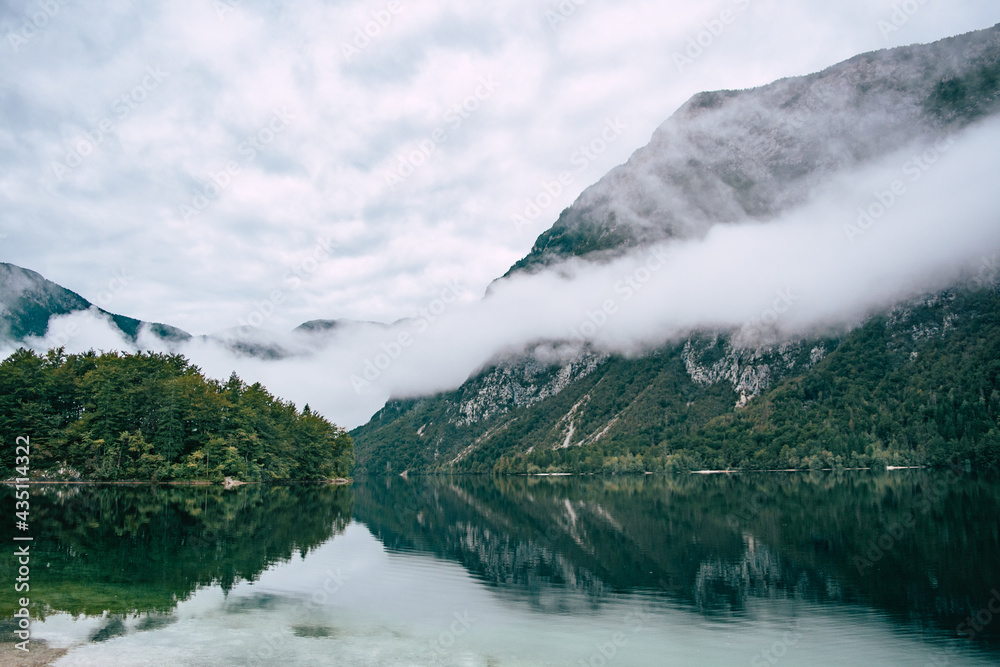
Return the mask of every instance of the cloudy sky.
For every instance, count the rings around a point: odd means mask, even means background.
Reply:
[[[259,339],[280,345],[291,354],[277,361],[235,353],[218,338],[195,338],[177,347],[143,332],[139,347],[185,354],[210,377],[224,379],[233,370],[250,382],[262,381],[272,392],[301,406],[306,402],[336,423],[349,428],[366,422],[389,398],[419,396],[458,387],[469,375],[497,358],[526,350],[544,363],[578,360],[582,350],[636,355],[701,330],[736,331],[736,340],[750,345],[800,339],[853,327],[873,313],[960,284],[990,286],[1000,275],[1000,191],[994,185],[1000,169],[1000,119],[991,118],[934,145],[924,171],[907,174],[915,153],[911,144],[863,167],[830,176],[805,202],[768,221],[714,226],[703,236],[649,246],[603,264],[573,259],[541,273],[522,273],[495,285],[489,298],[461,304],[462,284],[452,280],[409,318],[387,328],[371,324],[342,328],[322,337],[301,333],[267,334],[248,326],[227,333],[245,342]],[[39,352],[64,345],[71,352],[136,349],[106,317],[90,310],[50,319],[47,335],[27,342]]]
[[[179,0],[168,3],[106,2],[99,9],[69,0],[11,1],[0,9],[0,260],[32,269],[119,314],[169,323],[196,334],[224,330],[266,310],[264,326],[281,332],[316,317],[393,321],[432,301],[449,283],[461,285],[463,301],[478,301],[488,283],[521,257],[580,191],[647,142],[653,130],[695,91],[758,86],[777,78],[816,71],[863,51],[938,39],[1000,22],[995,0],[929,0],[894,25],[892,0],[799,1],[733,0],[703,3],[633,0],[508,1],[489,4],[420,0],[338,2],[241,0]],[[609,120],[625,128],[602,155],[593,155],[571,185],[532,227],[517,227],[511,219],[546,180],[569,168],[579,147],[598,135]],[[691,39],[728,9],[735,17],[696,58],[679,62]]]

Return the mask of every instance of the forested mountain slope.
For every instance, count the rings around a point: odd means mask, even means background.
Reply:
[[[417,399],[390,401],[369,423],[354,430],[359,470],[374,473],[413,471],[630,471],[697,468],[826,467],[876,464],[935,463],[961,458],[989,465],[1000,460],[998,433],[1000,335],[995,262],[985,258],[978,279],[897,307],[851,327],[804,340],[734,342],[733,331],[706,331],[637,359],[588,352],[560,365],[539,364],[530,351],[499,359],[454,391]],[[586,191],[508,272],[533,271],[573,256],[596,262],[662,240],[701,237],[712,225],[768,221],[804,201],[824,182],[910,146],[929,146],[1000,110],[1000,26],[934,43],[863,54],[813,75],[787,79],[753,90],[697,94],[658,129],[649,144]]]

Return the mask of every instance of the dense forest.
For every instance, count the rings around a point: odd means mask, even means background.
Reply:
[[[0,363],[0,431],[4,438],[0,476],[15,477],[15,436],[31,437],[31,477],[37,478],[38,471],[91,480],[205,480],[219,482],[228,476],[241,481],[320,480],[348,476],[354,463],[351,436],[305,406],[300,413],[292,403],[277,399],[259,384],[247,385],[234,374],[224,383],[207,378],[183,356],[157,353],[102,353],[66,354],[60,349],[41,355],[22,348]]]
[[[685,367],[683,343],[640,358],[612,357],[587,376],[540,402],[503,412],[477,423],[461,423],[461,404],[476,392],[453,392],[429,398],[390,402],[370,423],[353,431],[360,471],[536,473],[541,472],[628,473],[701,469],[806,469],[958,464],[985,468],[1000,464],[1000,292],[994,288],[957,290],[873,318],[841,336],[805,342],[801,347],[807,362],[813,345],[827,351],[816,364],[797,363],[745,406],[733,409],[740,399],[729,382],[705,384],[694,381]],[[601,434],[582,446],[566,446],[568,422],[578,434]]]
[[[216,585],[228,592],[241,581],[254,581],[271,566],[309,553],[345,530],[352,513],[353,495],[348,488],[326,484],[286,485],[249,485],[227,491],[218,486],[157,486],[147,485],[45,486],[31,490],[32,557],[46,566],[31,569],[32,616],[44,618],[48,613],[65,612],[73,615],[104,616],[107,622],[95,641],[127,632],[122,617],[151,613],[140,624],[176,622],[173,610],[199,588]],[[11,574],[18,568],[13,549],[0,555],[0,568]],[[10,618],[17,609],[14,595],[0,600],[0,616]],[[0,486],[0,501],[13,508],[14,488]],[[2,518],[9,535],[15,531],[13,513]]]

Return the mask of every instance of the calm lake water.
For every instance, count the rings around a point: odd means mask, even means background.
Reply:
[[[951,472],[897,471],[887,473],[703,475],[625,477],[362,479],[351,487],[297,486],[222,488],[87,486],[32,487],[31,647],[36,658],[46,649],[56,665],[623,665],[1000,665],[1000,486],[996,479]],[[12,637],[15,594],[11,585],[2,597],[4,622],[0,664],[16,664]],[[17,571],[10,542],[1,556],[9,583]],[[1,489],[0,506],[13,508],[12,489]],[[3,512],[8,535],[16,534],[12,512]]]

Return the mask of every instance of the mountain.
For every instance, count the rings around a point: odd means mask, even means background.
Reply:
[[[126,339],[134,343],[142,327],[148,327],[149,332],[166,341],[176,343],[191,340],[193,335],[167,324],[146,322],[127,316],[111,313],[95,305],[80,295],[45,278],[36,272],[7,263],[0,263],[0,341],[16,345],[25,343],[27,338],[45,336],[52,317],[84,311],[107,317]],[[274,360],[307,353],[323,343],[324,336],[361,326],[386,327],[384,324],[343,320],[313,320],[296,327],[290,336],[252,327],[236,327],[197,338],[216,341],[236,354]]]
[[[224,346],[237,355],[272,360],[277,360],[312,354],[330,343],[330,339],[336,335],[366,329],[383,330],[391,326],[381,323],[342,319],[322,319],[308,321],[296,327],[289,333],[283,333],[245,326],[218,331],[202,338],[212,340]]]
[[[564,366],[540,367],[526,356],[502,360],[474,376],[456,391],[425,398],[391,401],[366,425],[353,431],[359,472],[632,472],[713,468],[817,468],[936,464],[959,458],[986,466],[1000,461],[1000,292],[995,285],[989,288],[969,287],[896,308],[845,335],[758,348],[738,347],[726,335],[704,335],[640,358],[592,356]]]
[[[998,111],[1000,83],[1000,24],[995,27],[926,45],[917,45],[863,54],[815,74],[781,80],[757,89],[697,93],[654,132],[650,143],[581,194],[538,239],[528,254],[507,272],[536,269],[575,255],[597,258],[666,239],[700,237],[713,225],[769,219],[803,202],[815,188],[837,172],[857,168],[919,141],[930,143]]]
[[[355,328],[361,326],[369,326],[379,328],[386,328],[390,326],[383,323],[342,319],[333,319],[331,320],[313,320],[305,322],[294,329],[295,332],[315,334],[337,333]]]
[[[544,364],[528,351],[495,360],[456,390],[428,397],[390,401],[369,423],[353,431],[359,473],[441,472],[626,471],[720,468],[820,467],[939,463],[959,457],[985,466],[1000,463],[1000,322],[996,267],[984,265],[977,280],[897,306],[849,329],[811,340],[754,341],[727,331],[706,331],[637,359],[586,351],[567,363]],[[666,239],[699,238],[713,225],[765,222],[800,204],[831,177],[866,166],[913,145],[929,147],[1000,110],[1000,25],[938,42],[860,55],[816,74],[781,80],[758,89],[698,93],[656,130],[650,143],[585,191],[507,272],[535,271],[574,256],[597,262]]]
[[[17,343],[22,342],[29,336],[40,337],[46,334],[51,317],[89,310],[108,317],[128,340],[135,341],[142,325],[148,326],[151,333],[169,341],[181,341],[191,338],[190,334],[169,325],[158,323],[148,323],[126,316],[114,314],[96,306],[78,294],[48,280],[36,272],[6,263],[0,263],[0,338]]]

